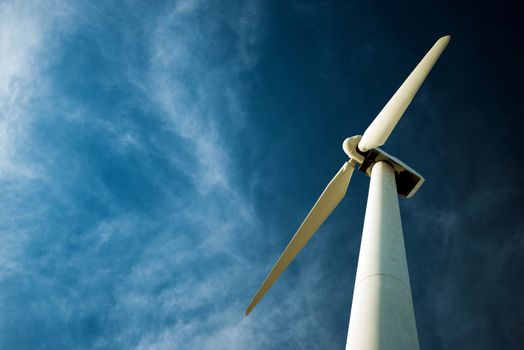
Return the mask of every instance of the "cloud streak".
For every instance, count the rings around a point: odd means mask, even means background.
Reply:
[[[56,46],[70,11],[68,6],[56,1],[49,4],[55,11],[47,12],[44,7],[30,2],[23,3],[7,1],[0,8],[0,49],[3,54],[0,57],[0,174],[3,179],[10,176],[30,178],[36,176],[35,171],[22,157],[29,152],[28,147],[27,129],[31,119],[35,117],[32,107],[46,97],[47,81],[44,74],[45,70],[52,62],[52,58],[49,54]]]
[[[122,7],[123,15],[110,17],[111,5],[96,7],[88,3],[54,4],[54,18],[42,7],[14,2],[2,6],[2,62],[0,98],[3,107],[0,167],[2,174],[1,256],[0,343],[1,347],[42,348],[241,349],[269,348],[275,344],[272,338],[290,319],[277,304],[267,308],[273,311],[246,319],[242,313],[259,281],[259,272],[268,270],[271,256],[262,265],[251,257],[252,245],[264,240],[264,228],[249,196],[236,183],[240,165],[234,150],[234,138],[247,131],[246,84],[242,78],[258,63],[257,48],[264,35],[264,9],[258,1],[251,1],[239,7],[220,7],[197,1],[182,1],[150,11],[142,22],[125,22],[145,8]],[[311,315],[286,331],[286,337],[299,340],[316,321]],[[298,288],[320,280],[314,266],[285,288]],[[309,309],[291,299],[281,302],[284,307]],[[23,329],[34,328],[34,335],[21,341]],[[295,296],[314,298],[313,294],[294,291]]]

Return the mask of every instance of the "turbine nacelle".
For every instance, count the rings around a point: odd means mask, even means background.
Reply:
[[[345,139],[342,146],[345,153],[351,158],[352,162],[355,162],[359,164],[359,170],[371,177],[371,170],[374,164],[381,161],[384,161],[392,165],[395,173],[395,178],[397,186],[397,191],[399,195],[408,198],[413,196],[425,181],[424,179],[420,174],[397,158],[387,153],[379,148],[376,148],[363,152],[359,150],[358,145],[362,137],[361,134]]]

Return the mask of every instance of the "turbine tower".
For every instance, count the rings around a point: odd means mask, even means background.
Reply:
[[[401,350],[419,349],[407,263],[397,194],[407,198],[411,198],[424,182],[423,177],[401,161],[378,148],[384,144],[414,97],[421,85],[450,40],[449,35],[439,39],[423,58],[362,135],[347,138],[343,143],[343,149],[350,158],[329,183],[299,228],[246,309],[247,316],[339,203],[345,195],[355,166],[371,178],[358,263],[346,345],[346,350],[396,349]]]

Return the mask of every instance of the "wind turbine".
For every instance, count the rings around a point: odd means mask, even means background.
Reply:
[[[371,178],[352,303],[346,348],[354,350],[381,349],[393,349],[406,350],[419,348],[399,207],[397,194],[407,198],[411,198],[424,182],[423,177],[401,161],[378,148],[384,144],[414,97],[421,85],[450,40],[450,36],[444,36],[438,40],[420,62],[361,136],[359,135],[348,138],[343,142],[343,149],[350,158],[329,183],[299,228],[246,309],[246,316],[250,313],[277,279],[339,203],[345,195],[353,172],[356,165]]]

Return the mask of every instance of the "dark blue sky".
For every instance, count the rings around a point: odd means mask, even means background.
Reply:
[[[451,42],[384,148],[424,175],[427,181],[414,198],[400,202],[421,349],[520,349],[524,343],[524,229],[522,211],[524,180],[518,152],[524,127],[522,93],[523,33],[517,8],[501,1],[486,3],[401,1],[389,2],[282,1],[213,2],[194,0],[168,2],[130,1],[102,5],[88,1],[5,1],[0,4],[0,294],[0,349],[344,349],[369,179],[356,172],[346,198],[248,318],[243,317],[246,306],[322,190],[346,159],[340,144],[346,137],[362,133],[415,65],[441,35],[452,34]]]

